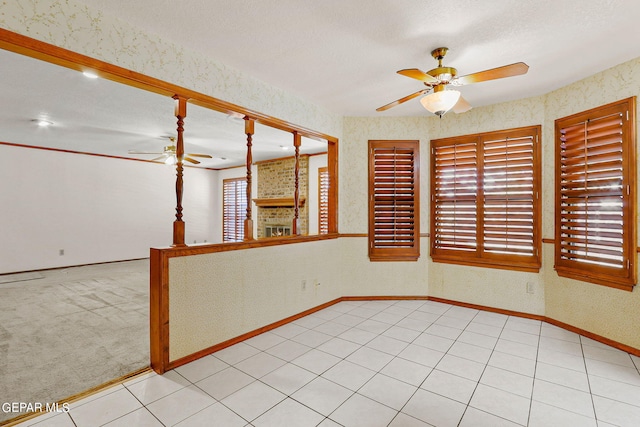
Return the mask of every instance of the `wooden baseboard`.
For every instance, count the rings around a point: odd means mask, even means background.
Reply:
[[[279,321],[207,348],[169,363],[167,371],[193,361],[260,334],[276,328],[343,301],[408,300],[426,300],[475,309],[512,316],[542,321],[558,326],[569,331],[577,333],[599,342],[634,355],[640,357],[640,350],[559,321],[542,315],[528,313],[475,304],[429,296],[344,296],[307,310]]]
[[[524,318],[536,320],[545,321],[546,317],[545,316],[509,310],[475,304],[446,299],[435,297],[428,297],[427,299],[431,301],[438,302],[475,309],[502,314]]]
[[[430,298],[427,296],[346,296],[339,299],[342,301],[364,301],[385,300],[427,300]]]
[[[317,306],[268,325],[251,331],[236,337],[212,346],[199,351],[190,355],[169,362],[167,370],[173,369],[223,349],[230,346],[289,323],[342,301],[343,299],[339,298]]]
[[[450,300],[434,297],[428,297],[428,300],[450,304],[464,307],[471,308],[513,316],[543,321],[569,331],[573,332],[623,351],[634,355],[640,357],[640,349],[629,346],[571,325],[546,316],[508,310],[492,307]]]
[[[595,341],[597,341],[625,352],[632,354],[635,356],[640,357],[640,350],[630,346],[623,344],[602,336],[554,319],[545,317],[546,322],[559,327],[566,330],[582,335]]]
[[[60,408],[64,403],[69,404],[103,391],[120,384],[131,380],[138,376],[153,372],[149,366],[124,375],[120,377],[71,396],[57,402],[57,403]],[[0,422],[0,426],[5,427],[11,427],[45,414],[47,412],[30,412],[8,420]]]

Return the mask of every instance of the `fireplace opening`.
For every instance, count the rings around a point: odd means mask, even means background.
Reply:
[[[264,230],[264,234],[266,238],[270,237],[291,236],[291,225],[283,224],[266,224]]]

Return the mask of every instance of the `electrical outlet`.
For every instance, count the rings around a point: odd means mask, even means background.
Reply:
[[[303,290],[303,292],[306,288],[306,280],[302,280],[301,283],[301,290]]]
[[[534,294],[535,292],[535,286],[533,282],[527,282],[526,287],[526,292],[530,294]]]

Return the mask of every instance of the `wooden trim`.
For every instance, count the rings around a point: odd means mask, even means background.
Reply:
[[[101,265],[108,264],[125,262],[142,260],[149,259],[147,258],[132,258],[134,259],[129,259],[110,261],[92,263],[71,265],[67,265],[56,267],[45,268],[41,269],[29,270],[18,271],[12,272],[0,273],[0,277],[7,275],[20,274],[24,273],[39,272],[49,271],[53,270],[88,266]]]
[[[640,349],[635,348],[618,342],[602,336],[571,325],[555,319],[547,317],[543,320],[551,324],[586,337],[604,344],[634,355],[640,358]]]
[[[228,340],[179,359],[170,362],[168,369],[173,369],[223,349],[230,346],[279,327],[294,321],[298,319],[333,305],[341,301],[342,299],[338,298],[286,318]]]
[[[136,377],[152,372],[151,367],[145,367],[124,375],[99,385],[56,402],[60,406],[66,403],[72,403],[90,396],[97,393],[133,379]],[[8,427],[12,427],[31,419],[33,419],[45,414],[47,412],[29,412],[8,420],[0,421],[0,426]]]
[[[183,171],[184,145],[183,134],[184,130],[183,126],[187,113],[187,98],[179,95],[174,95],[173,98],[175,101],[175,115],[177,119],[176,161],[176,182],[175,186],[176,198],[176,218],[173,224],[173,246],[178,247],[186,246],[185,241],[185,224],[181,217],[183,217],[182,210],[183,212],[182,200],[184,187],[183,182]]]
[[[79,71],[93,71],[100,77],[170,97],[177,95],[188,98],[191,103],[226,114],[237,113],[250,117],[260,123],[288,132],[296,131],[306,137],[318,140],[325,140],[337,143],[338,138],[284,121],[244,107],[214,98],[210,96],[133,71],[56,46],[51,44],[0,28],[0,48]]]
[[[568,331],[573,332],[623,351],[634,355],[640,357],[640,350],[627,345],[573,326],[546,316],[527,313],[474,304],[445,299],[436,297],[428,297],[427,299],[432,301],[439,302],[470,308],[518,317],[538,320],[552,324]]]
[[[344,301],[372,301],[395,300],[426,300],[501,314],[546,322],[562,328],[585,336],[589,338],[626,352],[640,357],[640,350],[570,325],[545,316],[475,304],[429,296],[396,296],[387,295],[383,296],[343,296],[268,325],[254,330],[184,357],[168,363],[167,370],[173,369],[253,337],[260,334],[284,325],[305,316]]]
[[[429,296],[427,299],[431,301],[443,303],[475,309],[486,311],[513,316],[531,319],[544,321],[546,319],[545,316],[516,311],[481,305],[470,303],[463,302],[452,300],[436,297]]]
[[[253,201],[257,207],[266,207],[264,208],[273,207],[294,207],[296,203],[295,202],[295,198],[254,198]],[[304,206],[306,199],[305,197],[300,197],[298,201],[300,206]]]
[[[538,273],[542,265],[532,265],[518,264],[514,262],[505,261],[503,262],[496,262],[496,260],[477,258],[470,256],[466,259],[456,258],[458,257],[437,256],[431,255],[433,262],[459,265],[475,267],[490,268],[515,271],[530,272]]]
[[[292,159],[295,159],[295,155],[291,155],[293,156],[289,156],[281,157],[253,162],[254,165],[259,165],[276,161],[280,161]],[[300,154],[299,156],[300,158],[305,157],[310,157],[313,155],[311,154]],[[327,154],[325,153],[318,153],[321,154]]]
[[[356,237],[368,237],[368,233],[340,233],[338,237],[343,237],[347,238]],[[420,233],[419,235],[421,238],[426,237],[426,238],[430,237],[430,233]]]
[[[273,237],[244,242],[231,242],[211,244],[199,244],[196,246],[190,246],[179,248],[170,247],[164,248],[152,248],[152,251],[156,250],[161,252],[169,258],[186,256],[207,254],[230,251],[273,246],[287,244],[292,244],[335,239],[340,236],[336,233],[331,234],[319,235],[283,236]]]
[[[291,156],[279,157],[271,159],[257,161],[252,163],[255,165],[258,165],[275,161],[278,161],[290,159],[294,159],[296,155]],[[310,157],[322,155],[326,155],[329,153],[326,151],[322,152],[316,153],[302,153],[300,154],[300,158],[306,157]],[[301,147],[303,146],[302,144]]]
[[[72,150],[47,147],[35,146],[24,144],[15,143],[0,141],[0,145],[4,145],[19,148],[23,148],[41,150],[72,154],[76,154],[100,157],[112,159],[133,161],[149,163],[166,166],[164,162],[135,158],[104,154],[94,153]],[[189,165],[183,165],[185,167],[209,170],[219,170],[221,169],[200,167]]]
[[[366,301],[387,300],[427,300],[430,298],[427,296],[345,296],[339,299],[342,301]]]
[[[246,154],[246,160],[245,164],[246,170],[246,186],[245,190],[246,204],[246,209],[245,218],[243,224],[243,240],[249,241],[254,239],[253,232],[252,206],[251,202],[252,196],[252,167],[253,163],[252,146],[252,142],[255,126],[254,120],[246,117],[244,119],[245,124],[246,146],[247,147]]]
[[[166,372],[169,362],[169,288],[168,284],[169,278],[169,270],[168,263],[169,257],[166,251],[155,249],[151,249],[150,260],[150,354],[151,366],[153,370],[160,374]]]
[[[339,178],[338,174],[339,168],[338,143],[329,141],[327,157],[327,164],[329,176],[328,214],[328,234],[338,234],[338,196]]]

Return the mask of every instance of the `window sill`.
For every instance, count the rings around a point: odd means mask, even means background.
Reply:
[[[573,269],[568,269],[556,266],[555,269],[558,276],[588,283],[609,287],[626,291],[632,292],[635,284],[626,278],[604,277],[595,274],[591,274],[587,271],[577,271]]]
[[[468,258],[462,259],[456,257],[432,256],[432,261],[434,262],[452,264],[475,267],[480,267],[516,271],[539,273],[540,267],[540,263],[518,263],[505,261],[501,262],[494,260]]]

